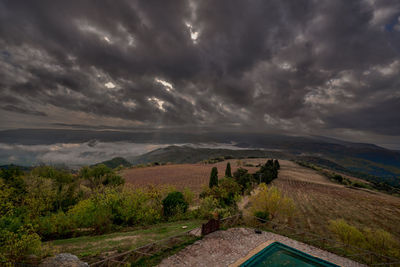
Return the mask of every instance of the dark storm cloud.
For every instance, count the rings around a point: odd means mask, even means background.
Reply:
[[[1,107],[0,108],[7,111],[10,111],[18,113],[27,114],[38,116],[47,116],[46,113],[38,111],[32,110],[28,110],[24,108],[21,108],[17,106],[10,105],[6,105]]]
[[[1,107],[17,117],[21,114],[46,115],[47,124],[85,125],[89,117],[103,126],[105,118],[115,119],[115,124],[109,127],[167,127],[174,126],[226,128],[231,127],[252,130],[282,130],[317,134],[321,132],[342,128],[398,136],[400,132],[398,124],[400,57],[400,3],[396,1],[357,0],[353,1],[277,1],[183,1],[10,1],[2,0],[0,4],[0,97],[3,101]],[[66,116],[64,121],[52,114],[57,113],[79,112],[79,116]]]

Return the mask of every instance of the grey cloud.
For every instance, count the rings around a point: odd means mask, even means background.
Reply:
[[[27,113],[50,121],[53,115],[47,111],[52,106],[85,114],[73,122],[66,120],[57,123],[85,125],[87,117],[98,118],[100,128],[104,118],[122,121],[113,127],[125,127],[125,122],[134,121],[144,128],[173,127],[208,127],[212,129],[265,130],[300,131],[315,134],[341,128],[399,136],[398,111],[400,60],[400,5],[398,1],[313,1],[309,0],[289,1],[155,1],[51,1],[31,2],[14,0],[0,2],[0,98],[5,104],[1,107],[16,114]],[[156,82],[155,78],[171,83],[172,89]],[[195,42],[191,37],[191,30],[199,33]],[[110,82],[116,87],[108,88],[104,85]]]
[[[0,108],[4,110],[18,113],[27,114],[38,116],[47,116],[47,114],[43,112],[33,110],[29,110],[24,108],[21,108],[17,106],[10,105],[6,105],[1,107]]]

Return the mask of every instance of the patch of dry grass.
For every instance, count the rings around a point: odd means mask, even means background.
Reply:
[[[179,190],[183,190],[186,186],[194,192],[198,194],[201,192],[204,185],[208,185],[210,174],[212,167],[217,167],[218,169],[219,178],[224,177],[227,162],[231,163],[232,174],[239,167],[242,167],[246,169],[251,173],[255,172],[260,168],[256,167],[243,166],[246,164],[251,164],[255,166],[260,163],[265,163],[267,159],[244,159],[240,161],[240,166],[238,164],[238,160],[228,160],[214,164],[179,164],[138,168],[134,168],[123,170],[121,174],[128,185],[131,184],[136,186],[159,185],[171,185],[175,187]]]
[[[328,230],[329,220],[343,218],[349,223],[359,228],[368,227],[375,229],[380,228],[394,235],[397,240],[400,240],[400,228],[398,224],[400,221],[400,198],[373,191],[352,189],[332,182],[327,178],[319,174],[315,171],[299,166],[293,162],[285,161],[280,161],[281,165],[281,169],[278,179],[274,180],[273,184],[279,188],[287,195],[295,200],[298,209],[298,213],[294,222],[296,228],[323,235],[329,234]]]

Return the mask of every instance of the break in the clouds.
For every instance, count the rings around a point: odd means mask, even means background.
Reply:
[[[86,125],[91,126],[164,128],[169,127],[208,127],[212,129],[236,129],[254,131],[273,130],[312,134],[339,135],[344,132],[364,135],[400,137],[400,2],[396,0],[336,0],[307,0],[191,1],[187,0],[175,1],[36,1],[0,0],[0,128],[49,127],[55,124]]]

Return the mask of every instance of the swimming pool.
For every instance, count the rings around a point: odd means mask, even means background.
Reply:
[[[338,267],[338,265],[329,262],[315,257],[283,244],[279,242],[274,242],[266,247],[239,266],[244,267],[259,267],[268,266],[272,267],[279,266],[302,266],[306,267],[325,266],[334,266]]]

